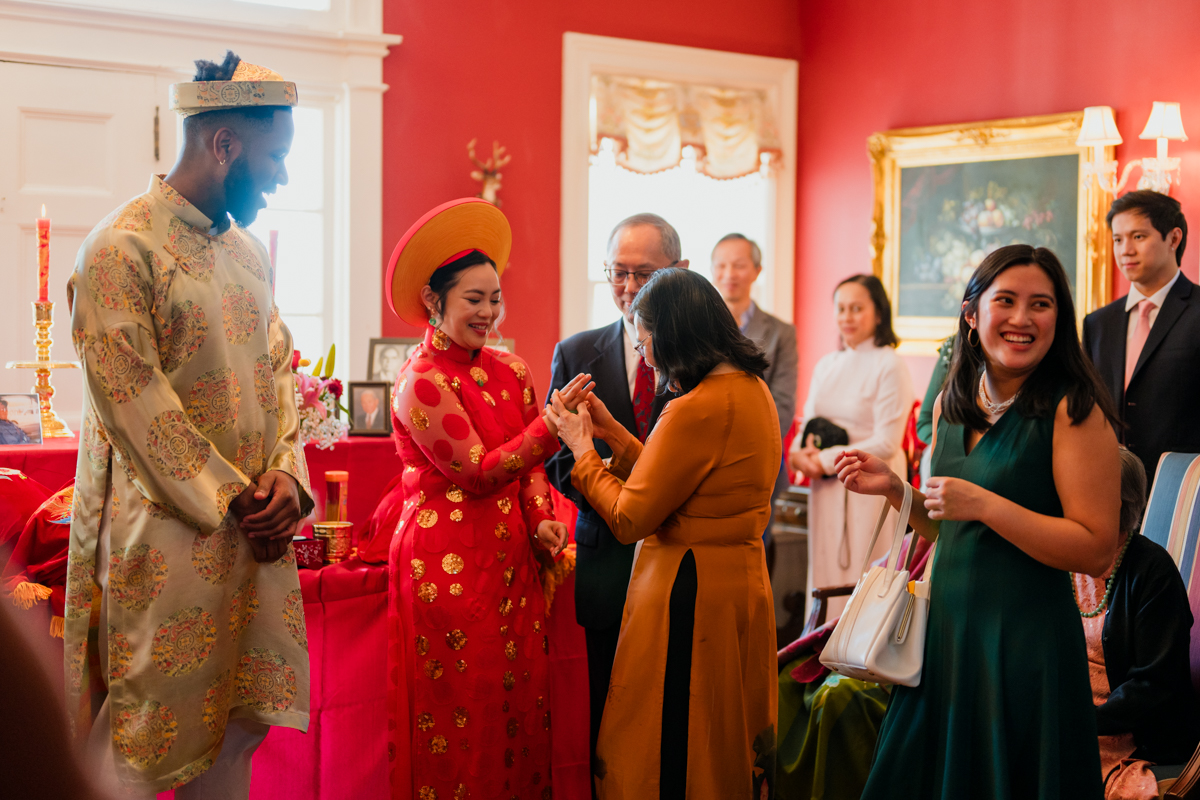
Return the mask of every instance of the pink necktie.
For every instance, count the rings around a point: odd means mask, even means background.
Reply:
[[[1127,350],[1125,376],[1125,387],[1127,388],[1149,334],[1150,328],[1150,321],[1149,316],[1152,310],[1157,307],[1154,303],[1147,299],[1138,303],[1138,318],[1132,339],[1129,344]]]

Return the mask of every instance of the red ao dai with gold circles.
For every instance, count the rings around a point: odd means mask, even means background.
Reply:
[[[548,662],[545,609],[536,553],[549,558],[531,539],[540,520],[553,519],[549,484],[541,463],[560,446],[542,421],[528,366],[516,356],[487,348],[473,353],[428,328],[424,342],[404,365],[395,385],[392,412],[397,448],[404,462],[404,510],[390,550],[389,647],[389,753],[393,798],[430,800],[472,797],[541,800],[551,797]]]

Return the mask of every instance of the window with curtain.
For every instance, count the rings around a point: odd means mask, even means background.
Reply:
[[[594,75],[591,83],[592,152],[588,180],[588,275],[590,291],[589,324],[593,328],[616,320],[619,315],[603,273],[608,237],[617,222],[640,211],[659,214],[676,228],[681,238],[683,257],[691,261],[691,268],[711,279],[710,253],[723,235],[736,231],[756,241],[762,247],[764,266],[773,262],[775,171],[781,164],[781,151],[764,93],[621,76]],[[761,281],[755,285],[756,299],[771,288]]]

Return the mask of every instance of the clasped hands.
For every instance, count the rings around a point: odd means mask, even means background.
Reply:
[[[593,392],[595,385],[590,374],[581,373],[560,390],[556,390],[551,397],[551,402],[545,407],[543,418],[551,433],[558,436],[577,458],[589,451],[596,450],[592,439],[599,438],[604,441],[617,453],[621,450],[625,441],[631,434],[613,418],[605,405]]]
[[[993,493],[963,479],[948,477],[931,477],[927,483],[924,505],[930,520],[964,521],[984,519],[987,504],[996,497]],[[899,507],[903,499],[903,480],[881,459],[865,451],[854,449],[847,449],[841,452],[835,466],[838,478],[848,490],[859,494],[885,496],[894,507]]]
[[[272,470],[265,473],[255,482],[246,487],[231,503],[229,508],[246,534],[256,562],[269,563],[276,561],[284,555],[302,520],[299,488],[295,479],[287,473],[279,470]]]
[[[819,455],[821,451],[815,445],[815,434],[809,433],[802,447],[793,449],[789,455],[789,465],[794,469],[812,480],[815,480],[826,477],[823,466],[820,461]]]

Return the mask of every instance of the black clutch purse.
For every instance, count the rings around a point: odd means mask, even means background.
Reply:
[[[832,447],[843,447],[849,445],[849,438],[846,430],[824,417],[814,417],[807,422],[802,432],[800,441],[802,446],[806,446],[809,434],[813,434],[814,439],[813,444],[818,449],[826,449]]]

